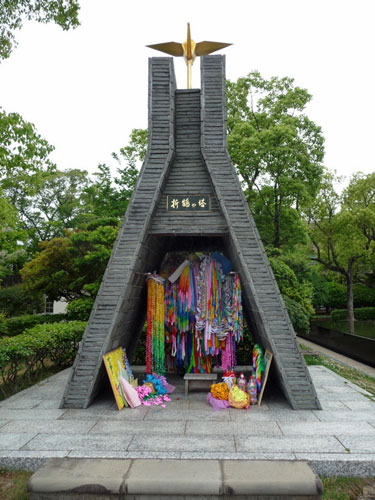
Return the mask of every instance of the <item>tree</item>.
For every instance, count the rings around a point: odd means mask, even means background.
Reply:
[[[138,167],[139,163],[143,161],[146,153],[148,132],[142,129],[133,129],[130,135],[129,144],[121,149],[119,153],[112,153],[113,158],[117,164],[117,176],[112,180],[110,167],[105,164],[99,164],[98,171],[94,175],[96,180],[89,185],[86,190],[87,202],[91,207],[92,212],[95,216],[100,217],[108,216],[122,218],[125,213],[139,173]]]
[[[320,128],[304,114],[305,106],[311,99],[311,95],[304,89],[294,86],[294,79],[273,77],[269,80],[264,79],[259,72],[253,71],[246,77],[227,84],[228,124],[228,147],[233,162],[243,182],[246,195],[265,243],[278,248],[289,243],[289,238],[294,239],[297,233],[301,239],[306,239],[306,228],[299,215],[300,207],[317,192],[323,171],[324,141]],[[293,230],[287,230],[293,222]]]
[[[13,205],[17,205],[18,201],[26,195],[31,196],[37,192],[42,182],[44,177],[54,171],[55,167],[49,158],[50,153],[55,149],[46,140],[41,137],[32,123],[27,122],[17,113],[7,113],[0,109],[0,185],[8,199]]]
[[[354,334],[354,316],[353,285],[358,276],[365,274],[373,262],[375,249],[375,242],[372,238],[372,234],[375,233],[375,206],[372,202],[371,189],[367,187],[363,176],[355,175],[351,180],[348,188],[340,195],[334,191],[333,184],[337,179],[331,174],[327,173],[318,195],[308,210],[311,237],[315,253],[313,259],[326,269],[342,276],[345,281],[347,296],[347,318],[349,323],[350,331]],[[372,181],[372,173],[368,180]]]
[[[28,233],[31,249],[34,253],[39,241],[46,241],[58,236],[64,236],[64,229],[74,229],[82,227],[90,217],[88,213],[90,209],[84,199],[85,191],[89,185],[88,172],[75,169],[62,171],[54,170],[44,174],[39,183],[38,191],[30,196],[24,195],[18,197],[16,204],[19,211],[22,226]]]
[[[9,57],[11,53],[17,45],[15,38],[14,32],[22,27],[24,19],[45,23],[54,22],[64,30],[77,27],[79,24],[78,17],[79,5],[77,0],[12,0],[5,0],[1,2],[0,17],[0,61]]]
[[[113,218],[97,220],[88,224],[85,230],[67,231],[65,237],[59,237],[40,243],[40,251],[21,271],[25,290],[30,292],[43,293],[51,300],[58,300],[62,297],[68,301],[80,298],[95,297],[98,289],[115,241],[119,226],[118,220]]]

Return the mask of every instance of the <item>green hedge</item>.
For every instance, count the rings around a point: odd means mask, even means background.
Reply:
[[[38,313],[43,311],[45,306],[45,299],[42,293],[29,292],[25,290],[22,284],[18,284],[8,287],[0,288],[0,313],[4,313],[8,317],[18,316],[22,315]]]
[[[364,307],[362,308],[358,308],[354,309],[354,315],[356,320],[375,320],[375,307]],[[347,320],[347,309],[337,309],[332,311],[330,317],[334,320]]]
[[[73,361],[77,351],[79,342],[83,335],[86,326],[85,322],[74,321],[67,322],[38,325],[17,336],[0,339],[0,388],[2,395],[6,396],[16,391],[21,378],[26,380],[30,383],[38,378],[39,373],[45,369],[47,364],[51,363],[58,367],[69,366]]]
[[[7,319],[3,323],[3,327],[2,332],[0,329],[0,335],[12,336],[16,336],[23,333],[25,330],[33,327],[40,324],[52,323],[56,323],[67,319],[67,316],[64,314],[43,314],[39,315],[30,315],[18,316]]]
[[[90,297],[86,297],[84,298],[76,299],[68,303],[67,308],[67,314],[69,319],[76,320],[87,321],[89,318],[94,302],[94,298]]]
[[[310,330],[310,319],[302,307],[299,303],[293,300],[288,297],[283,296],[283,299],[291,321],[293,327],[296,332],[301,333],[308,334]]]

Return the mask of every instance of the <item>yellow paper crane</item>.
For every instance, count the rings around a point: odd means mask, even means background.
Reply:
[[[218,42],[204,41],[197,43],[191,39],[190,28],[190,23],[187,23],[187,39],[184,43],[169,42],[151,45],[147,45],[147,47],[178,57],[184,57],[187,67],[187,88],[192,89],[192,66],[196,56],[206,55],[231,45],[230,43],[222,43]]]

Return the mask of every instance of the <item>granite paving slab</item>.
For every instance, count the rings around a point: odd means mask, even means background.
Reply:
[[[12,434],[4,433],[0,435],[1,443],[1,451],[6,450],[17,450],[25,445],[29,442],[35,437],[35,433],[14,433]]]
[[[349,422],[354,421],[364,421],[370,423],[375,423],[375,403],[374,405],[374,410],[370,409],[363,410],[363,409],[356,411],[348,409],[329,410],[319,411],[313,410],[318,420],[325,422],[333,422],[345,420]]]
[[[0,434],[5,433],[32,433],[39,434],[37,433],[50,434],[87,434],[96,422],[91,420],[87,421],[75,421],[75,422],[59,420],[32,420],[14,420],[9,422],[4,426],[0,428]]]
[[[375,435],[368,436],[356,435],[356,436],[344,434],[337,434],[337,438],[343,445],[348,450],[350,450],[350,453],[375,453]]]
[[[64,415],[67,410],[63,409],[16,409],[0,408],[0,418],[10,420],[33,420],[37,419],[44,420],[54,420]]]
[[[186,426],[186,421],[160,421],[156,424],[152,421],[113,421],[109,420],[103,422],[101,421],[96,423],[90,430],[90,434],[101,434],[124,433],[136,433],[159,434],[164,434],[168,435],[169,433],[176,434],[183,434]]]
[[[31,399],[24,397],[26,398],[18,398],[10,401],[6,400],[3,403],[2,408],[5,409],[31,409],[35,407],[43,401],[42,399]]]
[[[220,436],[212,435],[208,436],[204,435],[200,436],[192,436],[170,435],[166,438],[161,436],[149,436],[135,435],[128,449],[130,451],[136,451],[140,450],[145,451],[149,449],[156,451],[177,451],[184,452],[193,450],[196,451],[220,451],[233,452],[235,451],[234,440],[232,436]]]
[[[270,421],[289,422],[293,421],[298,422],[316,422],[320,419],[314,414],[312,410],[302,410],[294,411],[290,409],[281,409],[271,410],[267,412],[261,412],[253,411],[251,407],[248,411],[244,410],[230,409],[229,411],[232,420],[239,421]]]
[[[192,410],[188,410],[186,413],[186,419],[191,420],[203,421],[206,420],[214,420],[225,421],[230,419],[230,415],[228,410],[225,410],[217,412],[212,411]],[[151,411],[146,415],[145,420],[178,420],[182,415],[180,411],[175,409],[168,411]]]
[[[333,452],[333,453],[345,451],[345,447],[333,436],[325,436],[324,438],[314,437],[299,437],[293,436],[273,437],[263,436],[259,437],[253,436],[249,437],[245,436],[241,437],[235,437],[236,445],[236,449],[239,451],[256,452],[271,452],[283,450],[285,452],[291,452],[295,453],[300,452]]]
[[[356,426],[351,422],[344,422],[309,422],[279,423],[282,434],[287,435],[313,436],[334,435],[341,434],[350,435],[375,436],[375,429],[371,425],[364,421],[356,421]]]
[[[245,435],[258,436],[256,435],[278,436],[282,435],[280,428],[276,422],[247,422],[231,421],[225,423],[225,431],[224,431],[222,422],[203,421],[205,422],[197,421],[187,421],[186,431],[186,435],[193,435],[197,434],[210,435],[219,435],[223,433],[223,430],[226,434],[237,435]]]
[[[66,420],[98,420],[100,417],[100,420],[143,420],[150,408],[143,406],[142,407],[131,409],[124,408],[123,410],[119,411],[115,408],[111,409],[97,409],[93,408],[83,409],[73,409],[65,410],[65,412],[61,419]]]
[[[44,434],[40,433],[28,442],[23,448],[25,450],[113,450],[117,451],[126,450],[133,438],[133,434],[121,435],[96,435],[92,434],[78,435],[54,434]]]

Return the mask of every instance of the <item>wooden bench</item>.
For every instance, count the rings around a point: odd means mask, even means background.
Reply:
[[[185,396],[187,396],[189,391],[192,387],[196,388],[205,389],[209,389],[212,384],[217,381],[217,374],[215,373],[208,374],[204,373],[205,374],[199,373],[188,373],[184,375],[185,385]]]

